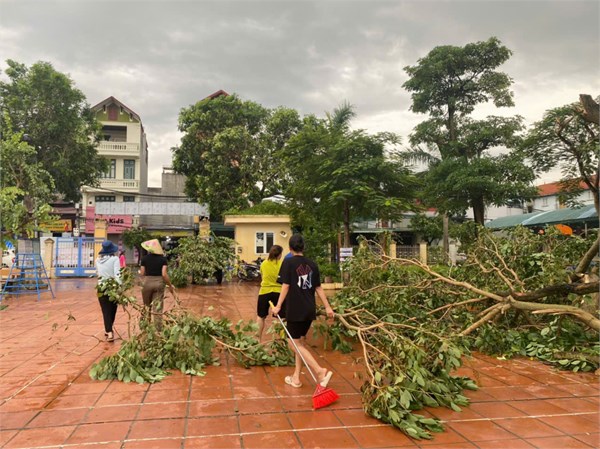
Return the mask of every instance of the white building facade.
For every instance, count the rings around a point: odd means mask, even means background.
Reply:
[[[96,204],[108,202],[118,203],[125,202],[140,202],[140,195],[148,192],[148,146],[145,131],[139,115],[112,96],[92,107],[98,120],[102,125],[102,140],[98,147],[98,153],[109,160],[109,168],[100,180],[99,187],[83,186],[82,191],[82,203],[79,227],[81,233],[93,236]],[[108,234],[120,234],[125,230],[137,224],[137,217],[129,215],[103,217],[107,219],[108,229]]]

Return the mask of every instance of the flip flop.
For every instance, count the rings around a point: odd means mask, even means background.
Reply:
[[[331,379],[333,372],[332,371],[328,371],[323,379],[320,383],[320,384],[323,388],[327,387],[328,384]]]
[[[297,383],[299,384],[294,383],[293,380],[292,376],[286,376],[285,379],[285,383],[295,388],[299,388],[302,387],[302,383]]]

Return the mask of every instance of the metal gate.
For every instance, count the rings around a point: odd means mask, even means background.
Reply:
[[[103,239],[91,237],[61,237],[56,239],[56,246],[55,255],[53,263],[56,277],[86,277],[96,274],[95,259],[97,253],[96,249],[96,245],[101,245]]]

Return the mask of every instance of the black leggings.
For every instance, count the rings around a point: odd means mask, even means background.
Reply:
[[[115,319],[118,306],[117,302],[110,301],[108,295],[103,295],[98,298],[102,312],[104,324],[105,332],[107,333],[113,331],[113,326]]]

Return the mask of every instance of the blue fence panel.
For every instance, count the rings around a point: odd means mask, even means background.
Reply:
[[[96,243],[101,243],[103,239],[99,239],[92,237],[62,237],[57,239],[56,244],[56,249],[54,261],[55,275],[58,277],[86,277],[96,274],[95,261],[95,247]]]

